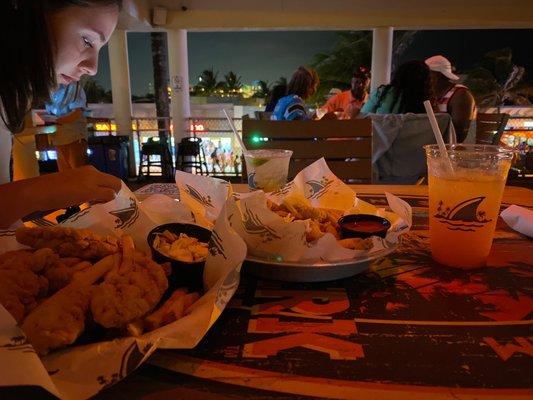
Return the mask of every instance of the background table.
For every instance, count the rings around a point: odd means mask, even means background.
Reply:
[[[509,229],[503,221],[499,220],[488,268],[467,272],[441,267],[430,258],[428,239],[427,186],[353,186],[359,197],[377,205],[386,204],[383,192],[388,191],[398,195],[411,204],[414,212],[413,229],[404,238],[398,251],[374,263],[366,273],[338,281],[310,284],[299,284],[260,280],[244,274],[239,289],[226,310],[204,339],[195,349],[186,351],[159,351],[137,372],[100,394],[98,398],[188,398],[192,399],[247,398],[302,398],[307,396],[340,398],[439,399],[533,398],[533,384],[533,241]],[[533,192],[523,188],[508,187],[505,191],[502,208],[512,203],[533,208]],[[144,196],[156,189],[147,187],[140,191]],[[159,186],[157,192],[164,192],[171,187]],[[236,191],[246,190],[244,186],[237,185]]]

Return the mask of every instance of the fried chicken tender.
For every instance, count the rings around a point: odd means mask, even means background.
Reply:
[[[146,314],[155,307],[168,287],[168,282],[163,268],[141,253],[135,252],[132,237],[125,235],[122,239],[122,262],[111,270],[106,276],[103,283],[97,286],[93,293],[91,301],[91,311],[95,322],[107,328],[120,328]]]
[[[25,315],[37,306],[37,298],[45,296],[48,291],[48,280],[37,274],[57,261],[60,258],[49,249],[41,249],[34,252],[28,251],[16,251],[4,253],[0,258],[0,303],[8,310],[18,323],[21,323]]]
[[[287,222],[291,222],[294,220],[309,220],[309,226],[306,235],[306,242],[312,242],[319,239],[327,233],[333,234],[335,238],[340,239],[340,229],[337,221],[342,217],[343,211],[341,210],[309,206],[304,198],[298,195],[287,196],[283,201],[282,204],[278,205],[268,200],[267,205],[269,209],[277,214]]]
[[[77,273],[83,271],[92,266],[91,262],[78,260],[75,264],[70,263],[70,260],[64,261],[67,259],[60,259],[44,271],[43,276],[49,281],[49,286],[50,294],[55,292],[69,284]]]
[[[74,342],[84,330],[86,317],[88,312],[94,283],[113,267],[115,256],[111,255],[101,260],[91,268],[79,274],[66,286],[40,304],[27,316],[22,325],[22,329],[38,354],[45,355],[51,350],[61,348]]]
[[[20,243],[36,249],[45,248],[49,248],[53,250],[62,257],[75,257],[89,261],[96,261],[119,251],[117,240],[109,236],[103,237],[84,229],[77,229],[65,227],[55,227],[22,227],[16,230],[16,239]]]

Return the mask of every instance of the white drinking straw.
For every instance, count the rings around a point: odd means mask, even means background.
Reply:
[[[442,135],[430,102],[431,101],[427,100],[423,102],[423,103],[430,122],[431,127],[435,136],[441,155],[444,161],[452,175],[454,174],[453,167],[450,160],[443,140]]]
[[[244,155],[248,155],[249,153],[241,137],[238,133],[236,128],[232,120],[224,108],[223,107],[223,111],[233,132],[237,139],[242,149]]]

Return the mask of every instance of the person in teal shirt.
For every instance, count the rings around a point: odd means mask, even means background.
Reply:
[[[368,100],[361,109],[361,113],[390,114],[420,113],[424,113],[425,109],[423,105],[424,100],[433,100],[431,88],[429,67],[423,61],[409,61],[398,67],[390,84],[381,86],[370,94]]]

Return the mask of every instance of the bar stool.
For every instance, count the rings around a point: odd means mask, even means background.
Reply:
[[[156,167],[161,168],[161,174],[162,176],[164,166],[172,167],[172,158],[168,148],[159,142],[159,137],[151,137],[142,145],[141,152],[141,161],[139,167],[139,176],[151,176],[151,167]],[[153,160],[154,156],[159,156],[157,160]],[[165,156],[167,161],[164,162]]]
[[[209,175],[207,164],[203,147],[201,145],[202,140],[197,137],[186,137],[181,140],[177,147],[176,165],[176,169],[183,171],[194,168],[196,173],[204,174],[204,167],[205,169],[205,175]]]

